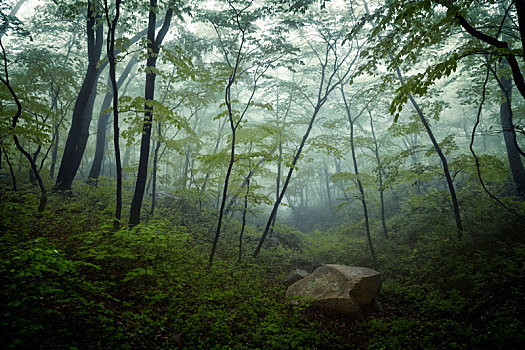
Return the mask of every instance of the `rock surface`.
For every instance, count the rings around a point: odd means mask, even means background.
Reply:
[[[289,286],[286,295],[288,297],[297,299],[298,298],[312,301],[313,305],[319,307],[332,310],[359,318],[363,317],[363,308],[371,304],[381,287],[381,280],[380,273],[374,270],[362,267],[354,267],[342,265],[328,264],[320,267],[311,274]]]
[[[295,269],[289,273],[284,279],[282,282],[287,287],[304,278],[308,276],[310,274],[306,271],[301,269]]]

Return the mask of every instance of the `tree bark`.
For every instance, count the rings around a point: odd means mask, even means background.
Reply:
[[[250,179],[246,177],[246,190],[244,198],[244,203],[242,215],[242,222],[241,231],[239,237],[239,244],[238,261],[241,262],[242,256],[242,249],[243,237],[245,229],[246,223],[246,217],[248,205],[248,197],[250,189]],[[251,164],[250,163],[250,168],[251,168]],[[250,170],[251,173],[251,169]]]
[[[359,175],[358,165],[356,155],[354,141],[354,125],[355,119],[352,119],[350,107],[347,101],[344,91],[344,84],[341,84],[339,88],[343,99],[347,116],[350,126],[350,141],[352,160],[357,183],[361,201],[363,209],[363,213],[365,221],[365,228],[368,245],[370,249],[373,260],[377,262],[375,251],[371,237],[367,204],[364,189],[360,180]]]
[[[512,99],[512,83],[510,78],[502,72],[509,63],[503,59],[499,66],[499,78],[503,101],[500,105],[500,119],[504,137],[508,159],[516,191],[521,196],[525,196],[525,171],[519,151],[517,147],[517,143],[515,130],[513,122]]]
[[[330,209],[332,209],[333,206],[332,201],[330,186],[330,178],[326,161],[324,161],[323,164],[325,178],[325,182],[327,194],[327,198]]]
[[[156,194],[157,178],[157,174],[159,155],[159,149],[160,149],[162,133],[161,128],[161,124],[159,121],[157,124],[158,137],[155,148],[154,153],[153,163],[152,186],[152,199],[151,210],[150,215],[153,215],[156,204]]]
[[[15,131],[16,126],[18,121],[22,114],[22,106],[16,94],[11,85],[9,80],[7,60],[6,53],[0,37],[0,47],[2,51],[3,58],[5,78],[0,77],[0,81],[6,86],[10,93],[18,109],[12,119],[12,122],[10,126],[10,130],[12,134],[13,139],[17,148],[24,157],[30,162],[31,168],[34,173],[39,185],[41,192],[40,202],[38,208],[38,212],[44,212],[47,201],[47,192],[35,162],[33,160],[29,152],[24,149],[20,143]]]
[[[100,175],[105,149],[105,142],[108,120],[109,122],[110,113],[105,111],[110,108],[113,98],[113,92],[107,92],[102,103],[99,115],[97,126],[96,145],[94,159],[90,170],[89,177],[90,180],[97,180]],[[128,77],[132,69],[138,62],[135,56],[132,57],[117,81],[117,88],[120,89],[124,82]],[[111,77],[108,75],[108,85],[111,85]]]
[[[110,19],[108,1],[104,0],[104,6],[108,30],[106,42],[107,55],[109,64],[109,77],[111,84],[113,94],[113,120],[114,142],[115,158],[117,185],[116,190],[116,204],[114,226],[115,230],[119,229],[121,216],[122,204],[122,170],[119,139],[120,138],[119,125],[118,96],[118,83],[116,77],[116,68],[117,60],[115,54],[115,34],[116,28],[120,15],[120,6],[121,0],[115,0],[115,14],[112,20]]]
[[[139,163],[135,188],[130,211],[129,223],[132,227],[140,222],[140,215],[145,189],[147,176],[148,160],[150,151],[151,129],[153,118],[153,107],[149,104],[154,98],[156,73],[155,72],[157,59],[160,47],[165,36],[169,28],[174,9],[170,7],[165,14],[163,25],[155,38],[155,30],[157,22],[156,18],[157,4],[157,0],[150,0],[150,7],[148,23],[148,32],[147,36],[148,42],[147,46],[148,50],[148,56],[146,68],[145,105],[145,111],[141,142]]]
[[[378,175],[379,189],[380,195],[381,217],[383,235],[385,239],[389,238],[386,225],[385,212],[384,197],[383,174],[384,170],[382,164],[379,153],[379,148],[377,140],[375,133],[372,115],[371,111],[368,109],[370,120],[371,131],[374,142],[374,152],[377,163]]]
[[[17,191],[16,177],[15,176],[13,168],[6,150],[4,149],[2,149],[3,153],[5,157],[6,162],[8,165],[10,173],[12,180],[13,191]]]
[[[83,153],[82,144],[89,134],[89,125],[91,117],[87,115],[87,109],[93,94],[96,93],[96,82],[98,78],[98,72],[97,65],[100,59],[103,42],[103,27],[100,23],[100,15],[94,7],[92,1],[88,1],[87,10],[87,33],[88,55],[88,67],[81,88],[74,106],[71,127],[68,135],[57,178],[55,188],[61,190],[70,190],[74,178],[78,170]],[[87,126],[88,131],[83,130]]]
[[[525,52],[525,0],[515,0],[516,10],[518,17],[518,23],[523,52]],[[525,56],[524,59],[525,61]]]

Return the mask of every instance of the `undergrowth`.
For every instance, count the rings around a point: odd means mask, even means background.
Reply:
[[[499,231],[471,231],[459,242],[447,223],[427,228],[425,216],[407,218],[402,212],[389,223],[394,229],[389,240],[382,240],[376,235],[378,262],[371,260],[363,235],[353,233],[344,225],[305,233],[279,225],[259,259],[250,258],[258,233],[254,227],[248,228],[243,260],[238,263],[234,243],[240,227],[233,219],[226,227],[218,257],[211,268],[207,262],[215,217],[190,193],[178,194],[162,203],[148,222],[132,228],[112,229],[110,191],[101,184],[99,189],[82,188],[82,195],[52,194],[47,211],[39,214],[34,211],[35,194],[31,191],[3,192],[0,207],[0,275],[1,349],[362,349],[520,349],[525,343],[524,325],[525,249],[521,225],[498,212],[484,218]],[[328,313],[306,306],[292,306],[285,300],[285,288],[280,282],[291,267],[322,263],[337,263],[374,267],[382,273],[383,287],[377,299],[379,303],[363,320],[351,320],[342,315]],[[418,227],[426,227],[417,235],[410,231]]]

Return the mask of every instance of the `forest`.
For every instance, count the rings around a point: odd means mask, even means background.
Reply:
[[[525,0],[1,0],[0,13],[0,349],[525,349]],[[379,286],[357,315],[342,312],[299,295],[290,296],[292,288],[333,267],[375,272]],[[287,284],[293,270],[305,275]],[[357,301],[352,290],[345,297]]]

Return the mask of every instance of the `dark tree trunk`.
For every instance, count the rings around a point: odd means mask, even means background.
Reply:
[[[439,157],[442,163],[444,173],[452,202],[452,206],[458,232],[458,238],[461,239],[462,238],[463,228],[456,194],[452,178],[449,171],[447,159],[443,153],[439,144],[435,138],[431,129],[422,111],[417,103],[414,99],[410,93],[409,98],[426,130]]]
[[[227,86],[225,90],[225,102],[228,109],[228,118],[232,133],[232,137],[230,153],[230,159],[227,170],[223,187],[223,192],[220,206],[217,226],[209,259],[209,264],[212,265],[218,242],[221,230],[225,210],[229,181],[235,159],[236,131],[239,124],[234,121],[230,91],[231,93],[231,87],[235,81],[239,61],[237,60],[236,64],[229,78]],[[239,51],[239,56],[242,49],[242,45]],[[244,44],[244,39],[241,43]]]
[[[257,169],[259,169],[262,163],[267,159],[266,157],[262,157],[256,164],[256,166],[252,168],[248,175],[243,182],[240,187],[241,191],[247,184],[247,180],[250,180],[255,174]],[[226,207],[225,212],[225,216],[230,212],[232,208],[235,204],[238,198],[238,194],[234,194],[229,201],[227,206]],[[270,151],[270,155],[271,154],[275,151],[276,147],[275,147]]]
[[[457,198],[452,178],[449,171],[447,159],[443,153],[439,144],[435,138],[433,133],[427,120],[419,106],[413,97],[412,94],[408,94],[408,98],[416,111],[416,112],[425,128],[426,131],[433,145],[436,152],[441,160],[444,173],[451,198],[454,215],[458,232],[458,238],[462,240],[463,228]],[[396,68],[397,76],[402,84],[404,84],[404,78],[402,73],[398,66]]]
[[[116,68],[117,60],[115,56],[115,35],[116,27],[120,14],[120,6],[121,0],[116,0],[115,5],[115,13],[114,18],[110,21],[109,9],[107,0],[105,0],[104,5],[108,30],[106,43],[108,62],[109,60],[109,76],[111,83],[113,95],[113,116],[114,146],[117,184],[116,191],[116,204],[114,226],[115,230],[119,229],[121,216],[122,204],[122,168],[121,163],[119,137],[120,139],[119,124],[118,97],[118,85],[116,77]]]
[[[525,0],[515,0],[516,10],[518,17],[519,29],[523,52],[525,52]]]
[[[94,158],[89,175],[89,180],[97,180],[100,175],[105,149],[105,142],[107,126],[110,115],[110,112],[105,112],[111,105],[113,98],[113,92],[107,92],[101,106],[97,127],[96,146]],[[120,89],[124,82],[126,80],[135,64],[138,62],[135,56],[133,56],[128,63],[117,82],[117,88]],[[111,77],[108,75],[108,85],[111,85]]]
[[[512,83],[510,77],[502,73],[500,73],[499,79],[503,97],[503,101],[500,106],[500,118],[510,167],[515,186],[516,192],[523,197],[525,194],[525,171],[519,151],[517,147],[517,143],[515,129],[513,122],[512,101]],[[508,64],[507,60],[502,60],[499,67],[499,71],[502,72]]]
[[[285,194],[297,163],[308,138],[316,118],[321,107],[327,99],[324,99],[318,103],[318,104],[314,109],[314,111],[309,123],[308,128],[304,135],[297,151],[296,152],[291,165],[289,169],[281,190],[279,196],[274,204],[265,228],[254,253],[253,256],[257,257],[268,234],[273,221],[277,213],[278,208]]]
[[[91,121],[94,104],[96,96],[96,86],[100,74],[105,68],[109,61],[105,60],[97,67],[100,57],[103,41],[103,34],[102,25],[97,27],[96,40],[89,37],[95,35],[91,29],[94,23],[100,21],[94,21],[91,25],[88,23],[88,53],[89,61],[88,70],[73,110],[73,120],[75,120],[75,115],[78,115],[74,126],[73,121],[68,136],[57,180],[56,188],[66,190],[70,189],[73,180],[77,172],[84,153],[89,133],[89,128]],[[124,45],[126,48],[143,37],[147,30],[143,30],[127,41]],[[91,54],[95,49],[90,50],[91,46],[95,47],[98,54],[98,58],[93,58]],[[60,171],[65,160],[66,165],[62,176],[65,180],[60,179]],[[89,80],[92,80],[93,90],[88,90]],[[115,56],[119,54],[121,50],[119,48],[115,50]],[[91,67],[92,60],[95,60],[94,64],[94,68]],[[70,135],[73,135],[71,140]],[[88,16],[90,13],[88,9]]]
[[[13,191],[17,191],[17,188],[16,179],[12,165],[9,158],[6,150],[4,149],[2,150],[5,157],[5,160],[8,165],[10,173],[12,180]]]
[[[244,198],[244,203],[242,215],[242,222],[241,231],[239,237],[239,244],[238,261],[240,262],[242,258],[242,247],[243,239],[246,223],[246,217],[248,205],[248,197],[250,189],[250,179],[246,177],[246,190]],[[251,173],[251,168],[250,171]]]
[[[151,210],[150,214],[153,215],[156,203],[156,196],[157,174],[158,167],[159,153],[159,149],[160,149],[162,133],[161,128],[161,123],[159,122],[157,123],[158,137],[155,148],[154,153],[153,161],[152,188],[152,199]]]
[[[160,47],[165,36],[169,28],[174,9],[169,8],[166,13],[162,27],[155,38],[155,30],[157,23],[156,18],[157,4],[157,0],[150,0],[150,8],[149,15],[147,40],[148,56],[146,70],[145,103],[145,112],[142,137],[141,142],[139,163],[135,188],[130,211],[129,224],[133,226],[138,224],[140,221],[141,208],[145,190],[147,176],[148,160],[150,151],[151,129],[153,118],[153,107],[147,103],[154,99],[156,72],[155,74],[156,63]]]
[[[182,177],[182,186],[185,190],[187,188],[188,176],[190,161],[190,152],[189,147],[187,147],[184,153],[185,156],[183,170],[181,175]]]
[[[60,125],[55,126],[55,132],[54,143],[53,148],[51,165],[50,170],[50,178],[54,180],[54,175],[56,163],[58,155],[58,150],[60,139]]]
[[[38,145],[38,146],[35,152],[33,152],[32,159],[35,164],[36,164],[38,156],[39,155],[42,148],[42,145]],[[29,174],[29,179],[31,183],[34,183],[36,181],[36,177],[32,169],[30,169]]]
[[[6,86],[14,101],[18,109],[12,119],[12,122],[10,126],[10,130],[12,133],[13,139],[17,148],[24,157],[30,162],[31,168],[34,173],[39,185],[41,192],[40,202],[38,208],[38,212],[44,212],[47,201],[47,192],[35,162],[33,160],[29,152],[24,149],[20,143],[18,138],[15,132],[14,132],[19,119],[22,114],[22,106],[18,98],[9,81],[7,59],[5,50],[0,37],[0,47],[2,51],[3,56],[4,70],[5,74],[5,78],[0,77],[0,81]]]
[[[282,148],[282,142],[279,142],[278,148],[279,150],[279,157],[277,161],[277,170],[276,183],[276,187],[275,200],[278,201],[279,199],[281,181],[282,163],[282,157],[283,153]],[[268,236],[271,237],[273,233],[277,215],[276,214],[273,218]]]
[[[74,106],[71,127],[67,138],[65,147],[56,182],[56,188],[62,190],[70,190],[74,178],[78,170],[89,134],[89,125],[91,120],[91,116],[89,112],[91,100],[93,102],[96,94],[96,85],[99,71],[97,67],[101,54],[103,42],[103,28],[101,24],[97,25],[100,21],[100,15],[90,0],[88,1],[87,18],[88,67],[81,88]]]

